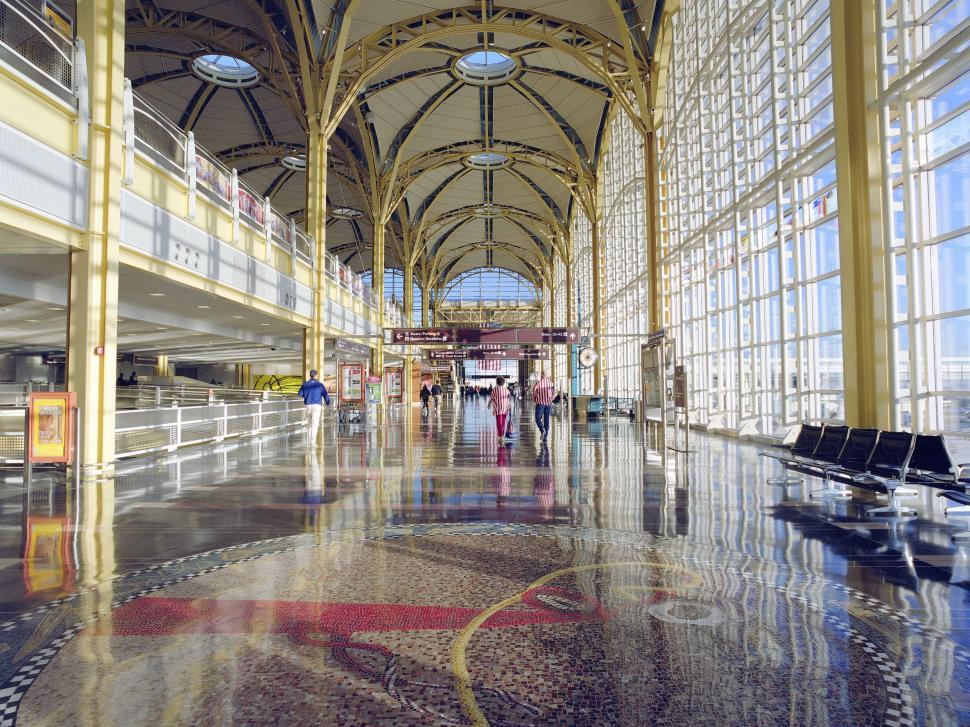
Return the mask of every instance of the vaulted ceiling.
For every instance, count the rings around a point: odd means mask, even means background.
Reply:
[[[306,203],[306,174],[281,162],[306,151],[308,99],[333,98],[321,117],[330,134],[327,208],[350,207],[365,212],[359,219],[328,218],[326,247],[358,270],[370,269],[374,219],[387,219],[385,265],[396,268],[412,260],[419,277],[440,284],[470,269],[495,266],[538,280],[559,248],[575,207],[591,192],[606,126],[616,105],[634,113],[642,102],[655,25],[664,0],[509,0],[501,5],[485,0],[463,4],[438,0],[127,0],[126,71],[136,92],[182,128],[194,131],[197,143],[238,169],[241,179],[283,211],[301,217]],[[259,73],[258,84],[224,88],[193,72],[193,60],[211,53],[241,58]],[[455,67],[461,58],[481,50],[498,51],[509,67],[499,82],[483,84]],[[495,168],[482,168],[481,152]]]

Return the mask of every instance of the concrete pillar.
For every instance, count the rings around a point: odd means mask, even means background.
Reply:
[[[67,388],[76,392],[81,415],[82,441],[79,457],[86,474],[111,473],[115,456],[115,390],[117,347],[119,238],[123,156],[123,105],[125,4],[120,0],[91,0],[78,4],[77,33],[85,44],[91,117],[89,147],[89,177],[86,230],[83,249],[71,253],[70,263],[67,350]]]

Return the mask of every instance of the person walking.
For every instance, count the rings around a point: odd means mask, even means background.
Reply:
[[[499,376],[496,381],[496,385],[492,389],[491,393],[487,401],[488,406],[496,417],[496,426],[498,435],[500,439],[504,437],[511,440],[511,434],[507,432],[507,420],[511,407],[511,402],[509,392],[505,385],[505,377]]]
[[[431,393],[433,397],[434,401],[435,410],[439,412],[441,405],[443,390],[439,382],[436,381],[433,385],[431,389]]]
[[[426,414],[429,410],[429,402],[432,397],[431,389],[428,382],[424,381],[419,393],[419,397],[422,403],[422,414]]]
[[[309,379],[303,382],[297,394],[302,397],[305,405],[309,430],[309,441],[311,445],[316,443],[322,413],[323,403],[330,407],[330,400],[324,384],[318,380],[318,370],[310,370]]]
[[[543,440],[547,438],[549,431],[551,410],[553,399],[555,395],[555,386],[544,371],[543,371],[533,388],[532,395],[535,405],[535,422]]]

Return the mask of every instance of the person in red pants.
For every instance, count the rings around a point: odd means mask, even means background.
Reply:
[[[503,437],[511,438],[511,434],[507,432],[507,420],[511,407],[511,397],[507,387],[505,377],[499,376],[496,380],[496,385],[493,389],[488,401],[488,406],[495,416],[497,432],[500,439]]]

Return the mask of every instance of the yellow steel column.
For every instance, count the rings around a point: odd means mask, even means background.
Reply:
[[[325,310],[327,298],[326,255],[326,207],[328,154],[327,141],[318,119],[311,119],[308,135],[306,176],[307,182],[307,193],[305,227],[315,244],[315,264],[313,276],[314,301],[312,326],[304,331],[303,374],[305,379],[311,369],[317,369],[322,373],[325,356]]]
[[[405,263],[403,271],[403,306],[406,319],[405,324],[410,326],[413,322],[414,305],[413,294],[413,264]],[[413,396],[411,379],[413,360],[411,356],[403,356],[403,362],[402,401],[409,406]]]
[[[383,335],[385,301],[384,296],[384,274],[385,226],[384,221],[379,217],[375,217],[373,232],[372,265],[372,287],[376,297],[377,317],[378,325]],[[383,366],[384,355],[383,347],[384,341],[383,336],[377,340],[371,352],[371,370],[373,374],[383,376]]]
[[[661,279],[659,267],[660,249],[658,221],[659,207],[659,169],[657,161],[657,147],[656,134],[652,131],[645,134],[644,138],[646,223],[646,254],[648,289],[648,330],[652,332],[662,328],[661,303]]]
[[[567,235],[566,244],[565,278],[566,294],[566,327],[572,327],[577,325],[575,307],[573,283],[573,267],[574,263],[572,238],[571,233]],[[575,367],[572,352],[573,352],[571,345],[567,350],[566,367],[567,391],[572,395],[573,391],[572,387],[575,374]]]
[[[600,336],[603,332],[602,298],[601,291],[602,284],[601,275],[601,247],[602,243],[599,225],[599,216],[597,208],[597,213],[591,221],[591,246],[592,308],[591,332],[593,336],[592,344],[598,355],[594,368],[594,384],[593,393],[599,395],[605,394],[603,389],[605,364],[605,340]]]
[[[123,0],[90,0],[78,4],[77,31],[85,45],[91,114],[89,153],[88,227],[84,236],[86,249],[72,252],[70,262],[67,362],[67,387],[77,392],[82,428],[81,462],[89,472],[111,472],[115,455],[115,388],[117,344],[119,240],[123,147],[123,102],[125,9]]]
[[[167,377],[169,364],[168,356],[164,354],[159,354],[157,358],[157,362],[155,366],[153,374],[157,377]]]
[[[837,179],[839,214],[845,404],[847,423],[852,426],[890,427],[892,406],[889,355],[888,299],[882,226],[881,175],[878,112],[868,106],[878,95],[877,0],[831,0],[832,53]]]

